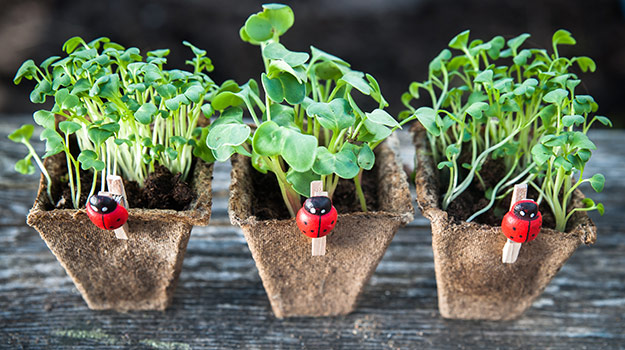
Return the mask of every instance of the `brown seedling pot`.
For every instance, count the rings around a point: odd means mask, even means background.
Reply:
[[[164,310],[171,302],[181,269],[191,229],[195,225],[208,225],[211,212],[211,193],[212,165],[197,160],[189,180],[194,197],[187,210],[182,211],[159,209],[146,209],[130,208],[128,220],[128,239],[117,239],[113,231],[102,230],[91,222],[84,208],[47,210],[50,206],[46,193],[46,183],[42,175],[36,201],[28,216],[27,223],[36,229],[69,275],[91,309],[113,309],[118,311],[139,310]],[[62,166],[47,159],[45,164],[52,179],[58,179],[64,171]]]
[[[241,227],[256,264],[275,316],[279,318],[299,316],[328,316],[348,314],[354,310],[358,296],[378,265],[398,228],[413,220],[413,209],[406,176],[391,149],[383,144],[376,148],[376,163],[372,170],[377,180],[378,211],[339,214],[335,228],[327,237],[326,254],[322,256],[311,256],[311,239],[303,235],[297,228],[295,219],[282,219],[260,220],[254,214],[253,202],[256,195],[251,181],[253,169],[247,157],[237,156],[232,158],[232,166],[229,206],[231,223]]]
[[[417,165],[416,178],[417,203],[424,216],[431,221],[432,233],[432,242],[438,293],[439,311],[443,317],[454,319],[507,320],[519,317],[543,291],[567,260],[582,243],[591,244],[596,241],[596,227],[586,214],[578,212],[570,219],[567,233],[543,227],[535,240],[522,245],[517,261],[511,264],[502,264],[502,251],[507,239],[501,232],[501,227],[482,224],[455,219],[439,206],[441,195],[438,184],[438,174],[433,163],[425,132],[418,130],[415,136]],[[580,191],[576,191],[573,198],[574,205],[579,206],[584,197]]]

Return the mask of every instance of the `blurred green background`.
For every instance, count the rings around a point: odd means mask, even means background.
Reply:
[[[353,68],[370,73],[379,81],[384,95],[390,103],[389,111],[395,115],[402,109],[400,97],[412,80],[425,80],[429,61],[460,31],[470,29],[472,38],[489,39],[497,34],[510,38],[524,32],[532,34],[528,45],[551,49],[551,35],[560,27],[569,30],[577,40],[577,46],[562,48],[564,55],[585,55],[594,58],[598,66],[595,73],[580,74],[582,81],[581,91],[592,95],[599,104],[599,113],[611,117],[616,127],[625,128],[625,109],[622,103],[625,97],[625,1],[615,0],[578,1],[562,0],[544,1],[484,0],[478,1],[426,0],[321,0],[317,1],[284,1],[293,8],[296,18],[295,24],[282,40],[290,50],[307,51],[310,44],[351,62]],[[32,83],[27,81],[16,87],[11,81],[21,62],[31,57],[38,63],[49,56],[61,54],[61,46],[67,38],[78,35],[88,40],[105,35],[126,47],[135,46],[144,51],[170,47],[169,68],[181,68],[191,53],[180,42],[186,40],[207,51],[215,66],[212,76],[218,83],[231,77],[241,83],[252,77],[258,79],[263,68],[258,48],[239,40],[238,30],[250,14],[260,10],[261,1],[241,0],[120,0],[98,1],[58,0],[0,0],[0,115],[28,114],[43,107],[31,104],[28,98]]]

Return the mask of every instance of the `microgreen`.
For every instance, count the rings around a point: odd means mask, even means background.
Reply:
[[[534,48],[528,49],[522,48],[530,34],[524,34],[506,41],[498,35],[489,41],[475,40],[469,41],[469,31],[462,32],[450,41],[449,47],[458,51],[455,55],[446,48],[429,65],[428,79],[424,82],[413,82],[401,100],[408,109],[400,114],[400,119],[415,116],[427,131],[433,159],[446,177],[446,188],[441,207],[445,209],[476,180],[484,185],[481,174],[484,165],[489,158],[501,160],[505,167],[499,182],[491,188],[484,188],[489,204],[468,218],[467,222],[490,209],[497,199],[501,199],[511,192],[515,183],[528,183],[539,192],[539,201],[545,200],[555,215],[557,230],[564,231],[568,220],[574,212],[596,209],[603,214],[603,205],[588,200],[584,202],[585,207],[568,210],[573,191],[582,183],[589,182],[595,191],[601,192],[605,176],[598,174],[584,178],[584,168],[596,146],[585,135],[595,121],[611,126],[609,118],[595,115],[598,105],[591,96],[576,94],[575,88],[581,82],[572,71],[575,65],[583,72],[596,70],[594,61],[587,57],[562,57],[557,49],[561,45],[575,45],[575,40],[568,31],[559,30],[552,36],[553,53]],[[411,105],[412,100],[421,98],[420,91],[430,100],[432,105],[416,108]]]
[[[34,122],[43,127],[41,139],[46,141],[46,153],[43,158],[64,152],[68,169],[68,182],[74,207],[78,209],[81,195],[80,169],[92,171],[94,175],[90,195],[94,193],[99,171],[103,178],[108,174],[121,173],[126,179],[136,181],[141,185],[157,163],[163,165],[173,173],[180,173],[183,180],[188,176],[193,155],[212,162],[212,154],[203,146],[207,133],[197,126],[201,117],[211,117],[210,99],[220,89],[207,74],[214,69],[205,51],[185,42],[195,56],[186,63],[194,68],[190,71],[164,69],[169,49],[148,51],[144,59],[138,48],[125,48],[103,37],[87,42],[79,37],[72,37],[62,45],[67,57],[52,56],[38,66],[31,60],[24,61],[13,81],[18,85],[23,79],[35,80],[36,84],[30,96],[33,103],[42,103],[49,99],[54,99],[52,110],[39,110],[33,114]],[[30,153],[16,165],[16,170],[26,174],[33,170],[29,159],[34,159],[50,184],[51,180],[40,159],[28,142],[34,128],[30,125],[22,127],[10,135],[11,140],[25,144]],[[75,140],[80,150],[79,154],[70,153],[70,144]]]
[[[220,115],[211,127],[205,141],[217,160],[224,160],[236,153],[250,156],[254,167],[262,173],[271,172],[276,176],[285,204],[293,217],[301,205],[300,195],[309,196],[309,182],[321,179],[331,198],[340,178],[353,179],[363,212],[367,209],[360,182],[363,171],[371,169],[375,161],[374,148],[407,120],[399,123],[383,110],[388,104],[383,98],[377,81],[370,75],[353,69],[344,60],[314,47],[310,47],[310,53],[291,51],[280,43],[280,38],[294,24],[294,14],[289,6],[278,4],[263,5],[263,10],[250,16],[240,30],[241,40],[259,46],[265,69],[259,78],[265,95],[261,96],[258,85],[254,79],[241,86],[224,84],[211,103],[214,110],[219,111]],[[371,98],[379,108],[364,113],[351,96],[356,92]],[[241,119],[241,106],[248,111],[255,127],[248,129]]]

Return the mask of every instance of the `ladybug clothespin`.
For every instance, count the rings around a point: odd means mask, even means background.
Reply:
[[[127,209],[128,205],[126,194],[121,177],[116,175],[107,175],[107,183],[109,192],[100,191],[98,195],[90,197],[86,205],[87,213],[91,221],[97,226],[102,229],[109,230],[114,230],[117,239],[128,239],[127,233],[129,232],[127,223],[128,215]]]
[[[526,199],[527,191],[527,184],[514,185],[512,198],[509,212],[504,216],[502,223],[502,230],[507,239],[508,239],[503,249],[502,260],[503,263],[512,263],[516,262],[522,244],[534,240],[540,231],[542,224],[542,216],[538,209],[538,204],[532,200]]]
[[[296,218],[296,222],[299,229],[307,236],[312,238],[312,256],[321,256],[325,255],[326,237],[334,227],[336,223],[338,215],[336,210],[333,206],[327,192],[323,192],[323,185],[322,181],[313,181],[310,185],[310,189],[311,197],[307,199],[302,207],[298,212]]]

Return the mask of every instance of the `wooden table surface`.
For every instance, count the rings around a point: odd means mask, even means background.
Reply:
[[[111,349],[470,349],[625,349],[625,223],[625,130],[592,131],[590,136],[599,148],[588,165],[586,173],[602,172],[606,178],[605,191],[591,196],[606,205],[605,216],[591,215],[598,227],[598,241],[593,247],[580,247],[530,309],[517,321],[501,322],[444,320],[438,312],[436,289],[429,222],[418,213],[414,222],[399,231],[360,299],[356,311],[348,316],[327,318],[302,318],[279,320],[273,316],[254,263],[240,230],[229,224],[226,211],[229,180],[229,164],[218,164],[215,169],[213,215],[210,226],[193,229],[172,307],[163,312],[136,312],[90,311],[70,279],[34,229],[25,224],[25,217],[35,197],[38,176],[27,177],[14,173],[13,164],[25,154],[25,148],[9,141],[6,137],[10,131],[31,120],[29,116],[0,116],[0,327],[0,348],[19,349],[91,349],[97,347]],[[413,151],[408,134],[401,134],[403,162],[412,166]],[[43,145],[37,141],[37,148],[42,151]]]

